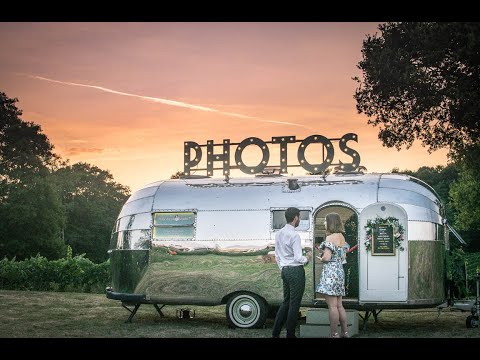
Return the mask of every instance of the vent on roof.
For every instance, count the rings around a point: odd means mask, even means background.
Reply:
[[[298,179],[288,179],[288,186],[289,190],[299,190],[300,188],[299,184],[298,183]]]

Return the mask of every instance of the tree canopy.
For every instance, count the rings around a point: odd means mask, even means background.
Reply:
[[[107,252],[112,229],[122,206],[128,198],[130,192],[129,188],[115,182],[112,175],[107,171],[86,163],[78,163],[71,166],[62,167],[55,172],[55,182],[60,191],[62,200],[66,211],[66,219],[64,233],[65,243],[71,246],[74,254],[86,254],[89,259],[96,262],[101,262],[107,259]]]
[[[363,79],[354,78],[359,84],[354,96],[357,102],[357,111],[370,117],[367,123],[380,127],[378,137],[385,146],[399,149],[405,145],[408,149],[417,138],[430,151],[445,147],[455,152],[476,143],[480,137],[480,38],[480,23],[456,22],[452,23],[404,22],[379,25],[380,35],[368,35],[363,42],[362,52],[363,60],[357,65],[363,72]]]

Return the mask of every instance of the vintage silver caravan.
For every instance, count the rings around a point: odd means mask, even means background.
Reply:
[[[345,224],[347,240],[351,248],[347,258],[345,308],[373,311],[390,308],[433,307],[446,302],[445,251],[448,247],[448,233],[444,228],[445,220],[440,200],[429,186],[414,178],[399,174],[364,174],[358,171],[325,176],[315,175],[296,177],[277,175],[258,175],[247,178],[232,178],[188,177],[155,182],[135,192],[124,205],[118,217],[112,236],[110,255],[113,277],[111,287],[107,289],[107,297],[135,306],[129,320],[141,304],[154,304],[160,313],[163,305],[226,305],[226,318],[232,326],[250,328],[262,326],[271,310],[282,303],[282,288],[280,272],[273,256],[275,233],[285,225],[284,211],[291,205],[301,209],[301,223],[297,229],[305,251],[317,252],[316,245],[325,238],[324,217],[330,212],[339,212]],[[322,266],[313,261],[306,266],[307,284],[302,306],[313,307],[326,307],[325,301],[314,292]]]

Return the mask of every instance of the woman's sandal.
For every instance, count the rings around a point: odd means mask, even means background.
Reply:
[[[348,332],[344,332],[343,334],[342,332],[341,338],[349,338],[349,336]]]
[[[330,338],[340,338],[339,334],[337,332],[333,334],[330,334]]]

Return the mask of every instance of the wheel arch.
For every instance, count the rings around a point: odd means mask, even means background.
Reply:
[[[245,290],[236,290],[224,296],[221,300],[221,304],[227,304],[228,300],[232,297],[242,294],[247,294],[252,296],[256,296],[262,299],[267,307],[270,306],[270,305],[266,299],[261,295],[257,293],[251,291]]]

